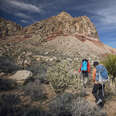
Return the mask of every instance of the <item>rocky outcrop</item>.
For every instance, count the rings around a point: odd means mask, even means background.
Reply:
[[[1,18],[0,19],[0,38],[4,38],[4,37],[18,34],[19,31],[22,30],[22,27],[19,25],[15,23],[5,19]]]
[[[83,34],[83,35],[91,37],[96,38],[98,39],[98,35],[96,29],[94,25],[87,16],[83,16],[75,18],[74,18],[69,14],[65,12],[62,12],[56,16],[54,16],[45,20],[43,20],[31,25],[24,28],[23,33],[27,34],[36,35],[40,35],[43,39],[44,37],[44,39],[49,37],[50,36],[66,35],[75,34],[75,33],[78,34]]]

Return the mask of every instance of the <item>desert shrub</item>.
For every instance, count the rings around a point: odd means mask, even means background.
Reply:
[[[71,109],[72,116],[107,116],[105,112],[103,112],[100,110],[99,109],[99,108],[94,106],[87,101],[82,98],[78,97],[78,98],[73,100],[71,104],[70,111]]]
[[[0,91],[6,91],[11,90],[15,88],[16,88],[17,85],[15,81],[8,79],[4,79],[0,78]]]
[[[76,82],[72,80],[75,80],[75,76],[74,76],[70,74],[71,66],[70,68],[70,63],[66,61],[61,61],[63,62],[57,63],[57,64],[53,66],[48,68],[47,73],[47,78],[52,85],[56,92],[59,93],[57,92],[62,92],[68,87],[75,84],[72,82]]]
[[[49,114],[49,113],[45,111],[40,107],[39,106],[37,107],[32,107],[31,105],[25,106],[22,104],[21,105],[21,101],[19,97],[20,96],[18,96],[14,94],[3,94],[1,95],[0,96],[0,116],[52,116],[50,115]]]
[[[47,82],[46,75],[47,71],[47,67],[48,67],[47,63],[45,63],[34,61],[31,66],[26,69],[30,70],[33,74],[33,78],[35,79],[39,79],[41,82],[45,83],[43,82]]]
[[[65,116],[67,113],[67,116],[70,114],[69,109],[69,105],[73,97],[73,95],[69,93],[65,93],[61,95],[59,95],[50,102],[52,103],[49,103],[49,105],[50,113],[54,115],[52,116],[63,116],[64,115]]]
[[[43,89],[39,80],[37,78],[34,82],[30,82],[24,86],[24,89],[23,87],[25,95],[27,95],[31,96],[31,99],[35,101],[45,99],[46,97],[45,93]]]
[[[20,67],[16,65],[14,61],[12,60],[13,59],[7,56],[0,56],[0,72],[11,73],[18,70],[19,68],[20,70]]]
[[[102,62],[107,69],[110,75],[113,76],[113,79],[116,78],[116,55],[113,55],[111,54],[107,56]]]
[[[3,94],[1,95],[0,96],[0,116],[20,116],[21,114],[20,110],[21,112],[21,109],[16,106],[19,104],[20,104],[20,99],[17,95],[13,94]]]
[[[101,111],[100,109],[99,111],[99,108],[85,100],[85,99],[78,96],[76,98],[74,95],[67,93],[63,93],[65,94],[58,95],[49,105],[50,113],[54,115],[52,116],[106,116],[106,113]]]
[[[52,116],[47,112],[42,109],[43,108],[37,107],[29,107],[24,109],[24,114],[21,116]]]

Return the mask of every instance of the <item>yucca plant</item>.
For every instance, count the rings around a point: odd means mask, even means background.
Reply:
[[[115,80],[116,76],[116,55],[109,54],[102,62],[107,69],[110,76],[111,75],[112,76],[112,80]]]

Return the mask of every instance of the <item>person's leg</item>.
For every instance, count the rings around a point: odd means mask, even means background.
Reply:
[[[96,103],[98,101],[99,97],[98,98],[98,93],[99,89],[98,84],[94,84],[93,88],[92,93],[94,96],[96,100]]]
[[[98,96],[99,99],[97,103],[98,106],[103,107],[104,105],[104,85],[100,84],[99,85],[99,90],[98,94],[99,98]]]
[[[86,85],[88,81],[88,78],[86,76],[84,79],[84,84]]]
[[[88,82],[88,72],[84,72],[84,86],[85,88]]]
[[[99,99],[103,100],[102,101],[103,104],[104,102],[104,89],[105,85],[99,84],[99,94],[98,92]]]
[[[101,84],[99,84],[99,91],[98,95],[100,99],[104,100],[104,88],[105,86]]]
[[[80,81],[81,86],[83,86],[83,80],[84,74],[85,73],[81,72]]]

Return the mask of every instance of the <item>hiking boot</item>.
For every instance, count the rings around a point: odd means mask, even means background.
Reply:
[[[95,102],[96,104],[98,100],[95,100]]]
[[[101,103],[103,102],[101,101],[103,100],[99,99],[96,104],[99,105]]]

